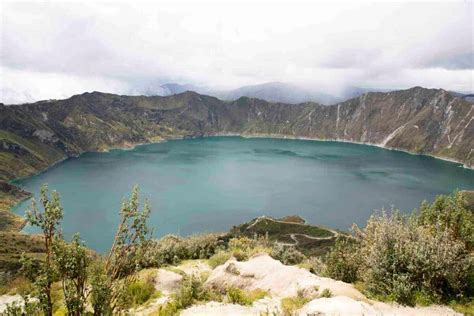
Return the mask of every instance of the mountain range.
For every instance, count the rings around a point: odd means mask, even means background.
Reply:
[[[234,101],[223,101],[217,98],[192,92],[186,92],[169,96],[125,96],[96,92],[77,95],[65,100],[44,101],[20,105],[0,105],[0,180],[8,180],[31,175],[63,159],[90,151],[102,151],[116,147],[127,147],[142,143],[154,142],[172,138],[224,135],[262,136],[344,141],[371,144],[421,154],[430,155],[459,162],[468,167],[474,167],[474,105],[444,90],[416,87],[406,90],[388,92],[367,93],[355,98],[329,106],[311,102],[295,104],[275,103],[253,98],[242,97]]]

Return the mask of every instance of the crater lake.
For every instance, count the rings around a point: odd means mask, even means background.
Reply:
[[[169,234],[187,235],[213,231],[226,231],[233,226],[261,215],[278,217],[298,213],[310,223],[346,230],[354,223],[363,225],[374,210],[396,208],[409,213],[425,199],[431,200],[438,194],[447,194],[456,189],[474,189],[474,171],[463,168],[458,164],[429,157],[388,150],[372,146],[325,141],[230,137],[209,137],[205,138],[178,140],[138,146],[130,150],[113,150],[103,153],[86,153],[77,158],[68,159],[35,176],[15,181],[18,185],[38,196],[41,184],[46,183],[60,194],[64,212],[62,227],[66,238],[78,231],[89,247],[101,251],[109,250],[119,219],[121,200],[129,197],[133,186],[139,184],[141,201],[148,199],[152,210],[148,224],[154,228],[154,238]],[[14,210],[18,214],[23,214],[31,202],[27,200],[17,205]],[[27,226],[24,231],[33,232],[32,228]]]

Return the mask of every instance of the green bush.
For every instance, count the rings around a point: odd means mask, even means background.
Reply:
[[[228,250],[234,258],[239,261],[243,261],[247,260],[254,255],[260,253],[270,253],[272,249],[268,247],[268,241],[266,237],[255,238],[251,239],[247,237],[236,237],[229,240],[228,246]]]
[[[317,257],[312,256],[302,261],[298,266],[305,269],[309,270],[312,273],[316,275],[322,275],[326,268],[325,264],[321,261],[321,259]]]
[[[398,214],[388,215],[384,213],[380,216],[372,216],[364,230],[358,232],[358,238],[360,242],[359,257],[363,258],[359,271],[361,279],[365,281],[370,292],[383,295],[392,296],[396,301],[407,304],[414,304],[417,290],[432,295],[437,302],[464,294],[467,287],[468,273],[472,262],[466,254],[466,245],[460,240],[456,240],[449,229],[434,229],[428,225],[420,225],[416,222]]]
[[[288,265],[293,265],[298,264],[302,262],[306,259],[306,256],[299,251],[293,246],[285,246],[280,244],[276,244],[273,248],[271,254],[272,257],[277,260],[281,261],[283,264]]]
[[[325,266],[323,274],[329,277],[346,282],[354,282],[357,278],[357,272],[359,264],[359,259],[357,253],[356,254],[357,248],[353,240],[345,238],[338,238],[336,241],[334,246],[330,252],[326,255],[325,262]]]
[[[461,192],[456,192],[451,195],[439,195],[431,205],[425,201],[420,205],[419,214],[415,214],[414,218],[418,225],[429,226],[433,230],[449,230],[451,233],[453,238],[464,242],[468,250],[470,251],[474,250],[474,212],[468,209],[464,194]]]
[[[156,291],[153,283],[148,281],[136,281],[127,285],[125,289],[120,298],[119,305],[125,308],[137,307],[145,303],[151,299],[161,296],[160,292]]]
[[[209,258],[208,263],[212,268],[213,269],[220,265],[224,264],[227,261],[231,258],[232,254],[228,251],[219,251],[211,257]]]
[[[178,291],[172,295],[171,300],[159,309],[158,315],[163,316],[172,315],[176,315],[179,311],[196,303],[200,302],[213,300],[214,301],[221,301],[221,295],[211,289],[204,288],[203,284],[205,280],[204,278],[193,275],[191,276],[184,276],[182,284]]]
[[[268,294],[268,292],[260,289],[258,289],[248,292],[236,287],[231,287],[227,289],[227,294],[226,296],[229,303],[237,304],[242,305],[252,305],[254,301],[258,300],[264,297]]]
[[[191,259],[208,259],[220,250],[224,248],[224,242],[220,234],[207,234],[203,235],[198,235],[185,238],[172,235],[168,235],[158,240],[153,240],[142,260],[142,267],[160,267],[164,265],[174,265],[179,264],[179,261]]]
[[[362,281],[368,294],[375,298],[391,300],[410,305],[416,304],[445,303],[452,301],[469,301],[474,296],[474,260],[473,253],[474,231],[474,217],[471,210],[466,209],[462,194],[456,193],[450,196],[439,196],[431,205],[424,201],[419,209],[410,216],[400,215],[396,210],[388,214],[384,212],[370,217],[365,228],[359,229],[356,225],[353,229],[355,240],[338,240],[325,261],[326,267],[324,273],[330,277],[348,282]]]
[[[281,299],[281,305],[282,311],[284,316],[290,316],[295,315],[297,310],[303,307],[303,305],[304,305],[310,301],[310,299],[304,296],[304,295],[303,291],[298,291],[297,295],[293,297],[289,297]]]

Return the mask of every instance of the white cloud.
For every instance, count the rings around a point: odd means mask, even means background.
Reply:
[[[0,50],[3,75],[1,102],[19,102],[67,96],[87,90],[99,90],[117,93],[139,93],[142,87],[173,81],[227,88],[270,81],[285,81],[317,87],[333,94],[346,85],[379,88],[401,88],[417,85],[467,91],[473,90],[473,9],[471,1],[441,3],[303,2],[285,1],[273,2],[263,1],[223,2],[180,2],[115,3],[45,2],[17,3],[7,2],[2,4],[1,45]]]

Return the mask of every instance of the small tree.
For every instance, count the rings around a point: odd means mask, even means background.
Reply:
[[[142,258],[149,243],[151,232],[146,223],[150,211],[147,200],[142,211],[139,210],[139,190],[136,185],[133,189],[130,199],[123,201],[120,213],[121,219],[111,249],[106,258],[101,275],[95,276],[92,282],[92,303],[95,315],[100,315],[107,313],[118,311],[122,308],[119,305],[120,297],[123,293],[126,285],[134,281],[136,275],[133,273],[138,270]]]
[[[43,210],[41,211],[38,209],[36,201],[33,199],[31,206],[26,213],[27,221],[30,225],[39,227],[42,231],[44,239],[46,256],[45,261],[40,263],[38,269],[34,269],[32,262],[27,259],[23,260],[23,267],[27,276],[34,284],[38,291],[38,297],[41,309],[43,310],[44,314],[49,316],[53,314],[53,306],[51,296],[51,290],[52,284],[56,276],[55,266],[53,260],[53,244],[56,238],[60,237],[59,224],[63,216],[63,210],[60,203],[59,195],[56,191],[52,191],[51,196],[48,195],[48,188],[46,184],[41,187],[40,196],[40,200]]]
[[[54,259],[59,277],[61,280],[65,303],[68,311],[68,315],[82,315],[84,311],[87,298],[86,284],[88,273],[87,269],[90,261],[87,251],[80,238],[79,234],[75,234],[70,244],[61,239],[57,238],[53,244]]]

